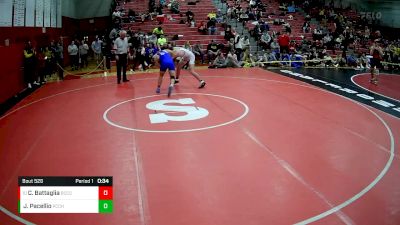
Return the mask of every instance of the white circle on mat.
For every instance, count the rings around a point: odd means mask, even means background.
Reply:
[[[132,99],[127,100],[116,104],[108,108],[103,114],[103,119],[110,125],[122,129],[131,131],[151,133],[170,133],[189,132],[206,130],[220,127],[228,125],[236,122],[242,119],[247,115],[249,111],[249,107],[243,102],[237,99],[230,97],[221,95],[201,93],[180,93],[176,95],[200,95],[216,97],[231,100],[237,103],[241,104],[244,110],[242,114],[234,119],[229,121],[211,126],[196,128],[191,129],[169,130],[154,130],[142,129],[131,127],[124,126],[119,124],[115,123],[108,118],[108,113],[115,108],[122,105],[132,101],[135,101],[148,98],[158,97],[161,95],[155,95],[140,97]]]

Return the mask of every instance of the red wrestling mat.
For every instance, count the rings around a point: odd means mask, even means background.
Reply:
[[[115,77],[75,80],[49,84],[41,88],[0,119],[0,188],[0,224],[22,224],[15,219],[22,219],[41,225],[109,224],[128,225],[227,225],[304,224],[316,221],[320,224],[400,224],[400,180],[398,148],[400,125],[399,119],[330,92],[260,69],[225,69],[199,71],[208,84],[204,89],[197,89],[198,83],[185,71],[171,98],[166,98],[167,76],[160,96],[155,94],[157,74],[132,75],[129,82],[117,86]],[[114,176],[114,213],[108,214],[17,214],[18,176]],[[6,208],[12,215],[4,214]]]
[[[371,75],[368,73],[364,73],[362,74],[358,74],[352,77],[352,82],[363,89],[378,94],[396,101],[400,101],[400,75],[388,74],[380,74],[378,77],[379,82],[378,85],[375,85],[370,83],[370,79]]]

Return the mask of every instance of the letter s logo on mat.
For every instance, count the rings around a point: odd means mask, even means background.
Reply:
[[[191,98],[184,98],[174,100],[176,99],[161,100],[148,103],[146,106],[147,109],[153,110],[157,113],[153,114],[149,114],[149,118],[151,123],[153,124],[166,123],[170,121],[178,121],[180,122],[185,121],[189,121],[198,120],[206,117],[209,115],[209,111],[203,108],[194,106],[188,106],[197,103]],[[158,113],[158,111],[163,111],[162,113]],[[176,113],[178,115],[172,115]]]

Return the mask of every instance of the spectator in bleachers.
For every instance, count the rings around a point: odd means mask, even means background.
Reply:
[[[160,5],[163,7],[165,7],[166,3],[166,0],[159,0]]]
[[[243,58],[243,67],[245,68],[254,67],[256,65],[255,61],[256,57],[251,54],[245,54],[245,56]]]
[[[261,10],[257,10],[255,14],[256,16],[255,20],[259,21],[263,16],[263,14]]]
[[[227,17],[228,19],[232,19],[233,17],[232,13],[233,15],[233,7],[232,6],[228,6],[227,13]]]
[[[212,65],[208,67],[211,68],[226,68],[226,59],[223,53],[224,52],[219,52],[212,64]]]
[[[269,23],[267,23],[263,20],[261,20],[260,24],[260,28],[261,32],[268,31],[270,30],[270,28],[268,24]]]
[[[273,41],[270,45],[271,48],[271,52],[276,55],[277,58],[280,58],[280,46],[277,39],[275,39],[277,38],[273,39]]]
[[[154,28],[152,33],[156,35],[158,39],[159,37],[160,39],[160,36],[164,34],[164,32],[161,26]]]
[[[302,28],[304,34],[305,33],[309,33],[311,28],[310,25],[311,24],[307,21],[305,21]]]
[[[205,23],[204,22],[203,20],[198,27],[198,32],[200,32],[200,33],[205,35],[205,33],[206,35],[208,30]]]
[[[319,14],[318,15],[317,20],[320,21],[325,17],[325,9],[323,8],[319,10]]]
[[[250,35],[256,39],[256,40],[260,40],[259,39],[262,34],[260,27],[261,26],[257,23],[253,29],[253,30],[250,31]]]
[[[149,13],[151,13],[155,12],[156,8],[155,0],[149,0],[148,4],[149,8]]]
[[[309,52],[310,50],[310,46],[307,40],[305,39],[303,39],[301,44],[300,47],[300,51],[303,52]]]
[[[321,29],[319,26],[315,28],[313,34],[313,39],[314,41],[319,40],[321,40],[323,36],[323,34]]]
[[[371,39],[370,38],[371,33],[368,27],[369,26],[365,26],[364,33],[364,38],[367,40]]]
[[[290,36],[291,32],[291,25],[287,22],[286,21],[283,25],[283,27],[286,33],[288,33]]]
[[[280,2],[279,6],[279,10],[285,12],[287,11],[287,4],[284,2]]]
[[[192,47],[190,43],[190,41],[186,41],[183,47],[188,50],[192,52]]]
[[[209,20],[216,19],[216,13],[214,11],[210,11],[212,12],[208,13],[207,17]]]
[[[231,40],[229,39],[234,38],[234,34],[233,34],[231,25],[227,25],[225,29],[224,35],[224,39],[227,40]]]
[[[144,32],[139,28],[139,30],[137,32],[139,36],[140,44],[143,46],[145,46],[146,42],[146,37],[144,36],[146,36]]]
[[[216,15],[216,22],[219,23],[223,23],[224,21],[223,13],[222,13],[220,9],[218,9]]]
[[[256,56],[255,54],[255,58],[253,59],[255,63],[255,66],[258,66],[263,67],[264,65],[263,61],[264,62],[268,61],[266,60],[268,59],[263,56],[267,54],[265,54],[262,52],[258,52]]]
[[[272,39],[268,32],[263,32],[263,33],[260,39],[260,42],[259,42],[261,46],[265,49],[269,49],[270,48],[270,44],[272,40]]]
[[[358,59],[357,60],[357,68],[363,69],[365,68],[369,69],[370,68],[369,66],[368,59],[365,54],[366,53],[362,53]]]
[[[243,62],[240,61],[237,56],[234,52],[229,52],[227,55],[225,63],[225,66],[228,67],[238,68],[242,67],[243,63]]]
[[[134,10],[133,9],[129,9],[128,14],[129,21],[132,23],[133,22],[135,22],[136,18],[136,14]]]
[[[342,67],[345,66],[346,66],[347,60],[347,58],[346,51],[343,51],[341,55],[337,55],[339,56],[337,60],[337,64]]]
[[[161,49],[162,49],[163,46],[167,44],[167,39],[164,35],[160,35],[160,36],[157,41],[158,48]]]
[[[130,37],[129,42],[130,43],[132,48],[134,49],[138,49],[140,47],[141,43],[140,38],[138,33],[134,33],[132,37]]]
[[[155,34],[151,33],[149,33],[148,36],[148,42],[151,44],[157,45],[157,36]]]
[[[234,42],[234,38],[231,38],[227,43],[227,45],[223,45],[225,46],[221,49],[225,52],[234,51],[235,51]]]
[[[235,53],[237,57],[237,60],[240,61],[242,57],[243,47],[243,42],[239,34],[237,32],[234,39],[234,41]]]
[[[169,5],[170,9],[173,14],[179,14],[180,12],[180,5],[179,0],[171,0],[171,1]]]
[[[204,54],[201,46],[200,41],[197,41],[197,42],[193,47],[192,51],[195,55],[200,57],[202,65],[203,63],[204,65]]]
[[[310,9],[310,4],[308,0],[305,0],[303,3],[303,8],[306,13],[309,13]]]
[[[344,38],[342,34],[340,34],[335,40],[335,48],[340,49],[342,45],[342,41]]]
[[[219,51],[220,48],[219,47],[218,42],[217,44],[214,40],[210,40],[212,41],[208,44],[207,49],[207,56],[209,64],[211,64],[214,59],[217,55]]]
[[[189,25],[191,22],[192,21],[194,21],[194,14],[190,9],[190,7],[186,13],[185,12],[186,16],[186,21]]]
[[[349,44],[350,44],[352,37],[351,31],[349,27],[345,27],[347,28],[343,31],[343,35],[344,39],[342,41],[342,45],[344,50],[347,50]]]
[[[327,49],[333,49],[333,46],[334,44],[332,35],[330,33],[326,33],[326,34],[323,39],[322,39],[324,47],[325,46],[329,48]]]
[[[242,11],[239,17],[239,22],[243,22],[244,25],[249,19],[249,17],[248,12]]]
[[[255,0],[250,0],[249,4],[250,8],[256,8],[257,7],[256,3],[257,4]]]
[[[289,52],[289,47],[290,39],[287,33],[288,32],[283,32],[283,34],[278,37],[278,41],[280,48],[280,52],[281,54],[285,54]]]
[[[211,18],[213,19],[209,19],[209,21],[207,23],[207,30],[208,28],[209,35],[214,35],[217,31],[215,18]]]
[[[160,2],[156,8],[157,15],[163,15],[163,6]]]
[[[393,63],[398,63],[396,64],[400,63],[400,43],[395,44],[398,46],[394,46],[393,53]],[[399,66],[398,66],[394,67],[398,69],[400,68]]]
[[[267,53],[265,57],[268,63],[269,62],[276,62],[272,64],[271,63],[269,64],[265,64],[268,65],[277,65],[279,66],[283,64],[280,63],[275,61],[279,61],[278,58],[278,54],[275,54],[277,53],[267,51]]]
[[[252,10],[248,12],[248,19],[249,21],[253,21],[257,20],[256,16],[255,11]]]
[[[242,46],[244,51],[250,50],[250,41],[248,36],[246,35],[241,39],[242,43]]]
[[[124,16],[123,9],[120,10],[116,9],[115,9],[112,15],[113,19],[113,20],[122,18],[123,14]]]

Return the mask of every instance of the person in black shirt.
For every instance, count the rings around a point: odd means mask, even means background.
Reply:
[[[207,27],[210,35],[214,35],[217,29],[216,28],[216,22],[214,18],[210,19],[207,23]]]
[[[212,41],[208,44],[207,49],[207,57],[210,65],[213,62],[214,58],[218,55],[219,49],[219,44],[217,43],[213,40],[210,40]]]
[[[229,41],[231,38],[235,38],[234,37],[232,30],[231,25],[227,25],[227,26],[225,30],[225,34],[224,39]]]
[[[189,8],[187,12],[186,11],[187,23],[190,24],[194,19],[194,14]]]
[[[32,85],[34,81],[34,77],[36,58],[36,54],[32,46],[30,41],[26,43],[24,50],[24,70],[25,80],[28,86],[28,88],[32,88]]]

